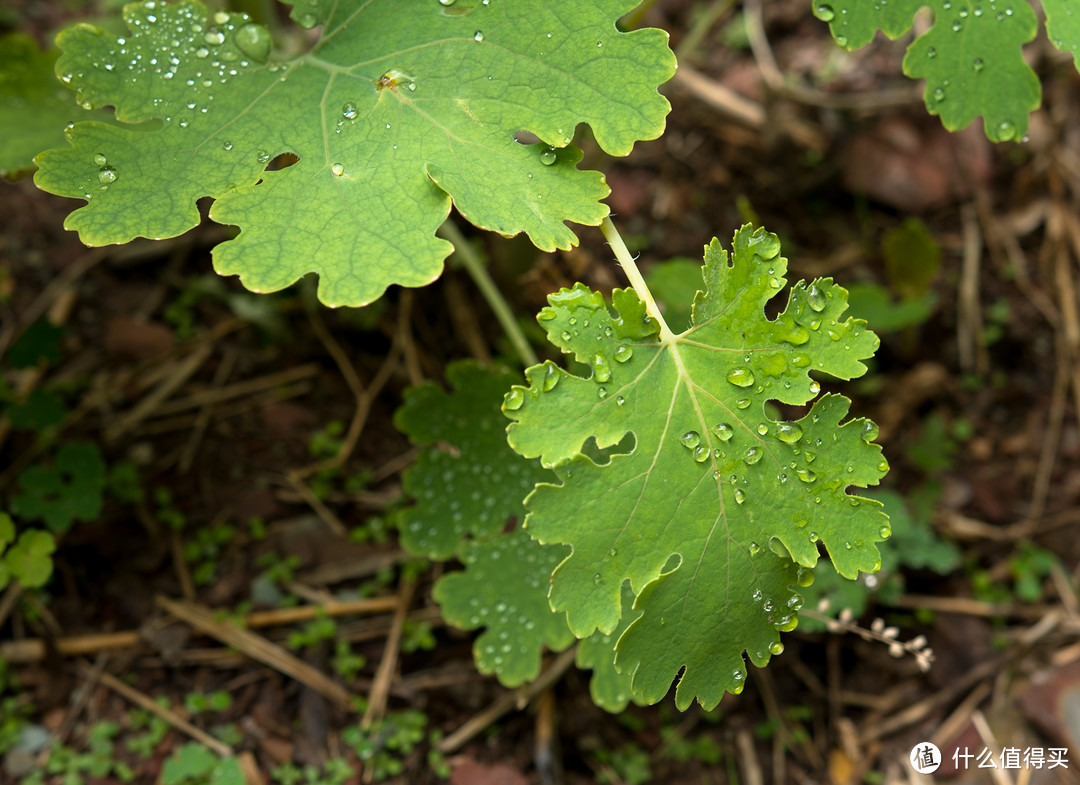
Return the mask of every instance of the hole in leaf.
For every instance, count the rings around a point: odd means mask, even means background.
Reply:
[[[475,6],[475,2],[467,2],[464,0],[457,0],[451,4],[443,3],[441,10],[442,15],[450,17],[459,17],[464,16],[473,11]]]
[[[599,448],[594,437],[589,437],[582,448],[582,453],[594,463],[600,466],[608,464],[613,456],[632,453],[636,445],[636,440],[632,432],[627,432],[617,444],[604,448]]]
[[[286,152],[280,154],[271,160],[265,168],[265,171],[275,171],[287,168],[295,164],[300,160],[298,156],[290,152]]]
[[[526,130],[518,130],[514,136],[514,140],[520,144],[525,145],[529,145],[540,144],[542,141],[538,136]]]
[[[665,575],[675,571],[681,565],[682,559],[681,554],[675,553],[669,556],[661,571],[661,575]]]

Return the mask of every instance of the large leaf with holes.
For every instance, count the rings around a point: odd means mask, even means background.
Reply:
[[[46,191],[88,200],[65,223],[91,245],[176,236],[199,222],[196,199],[213,196],[212,219],[241,227],[239,235],[214,249],[214,265],[221,274],[236,274],[252,291],[276,291],[310,272],[319,274],[319,298],[328,305],[360,305],[376,300],[388,285],[421,286],[437,278],[451,246],[433,235],[453,205],[475,225],[509,235],[525,232],[542,249],[568,248],[577,240],[564,221],[597,225],[608,212],[600,200],[609,192],[601,173],[578,170],[581,151],[569,145],[578,123],[588,123],[598,144],[609,154],[627,154],[635,141],[660,135],[669,104],[655,89],[674,73],[674,59],[662,30],[617,31],[615,21],[635,4],[626,0],[593,0],[564,4],[540,1],[326,0],[297,3],[292,15],[303,27],[321,26],[321,35],[310,53],[275,63],[267,31],[241,14],[218,12],[212,16],[195,0],[171,4],[147,0],[124,9],[130,35],[118,38],[86,24],[61,33],[58,72],[85,106],[114,105],[122,122],[158,121],[160,127],[147,131],[80,123],[67,134],[72,146],[39,155],[36,183]],[[286,152],[300,159],[287,168],[264,172],[269,161]],[[544,144],[520,145],[513,136],[522,129],[538,136]]]
[[[764,411],[768,399],[799,407],[818,395],[819,385],[810,372],[848,379],[862,374],[879,341],[860,320],[844,319],[847,292],[827,278],[793,286],[785,309],[774,319],[765,318],[764,307],[785,284],[786,263],[775,236],[746,226],[735,234],[732,260],[715,239],[705,250],[704,287],[693,304],[693,327],[677,336],[660,328],[631,289],[614,291],[612,312],[602,296],[580,284],[555,294],[538,317],[552,343],[593,369],[585,379],[546,364],[527,369],[528,387],[514,387],[504,402],[512,447],[554,469],[560,483],[539,485],[527,501],[526,529],[541,542],[571,545],[573,552],[553,574],[550,600],[578,637],[614,630],[620,622],[622,585],[629,580],[640,616],[617,641],[616,668],[633,676],[633,693],[652,703],[662,698],[682,668],[675,701],[684,708],[696,697],[706,708],[717,704],[725,690],[738,692],[745,677],[743,650],[757,666],[781,649],[778,632],[793,627],[801,600],[793,587],[808,580],[823,543],[838,571],[848,577],[879,568],[876,542],[888,536],[887,519],[876,502],[849,494],[846,489],[876,484],[888,468],[874,439],[877,427],[864,419],[843,422],[850,404],[843,396],[823,395],[796,421],[772,421]],[[620,442],[631,433],[634,447],[599,465],[586,455],[593,443],[602,450]]]
[[[879,29],[893,39],[911,30],[914,14],[926,5],[933,11],[933,24],[913,41],[905,55],[902,68],[908,77],[926,79],[925,103],[929,113],[940,116],[945,127],[953,131],[967,126],[977,117],[982,116],[987,137],[996,142],[1020,139],[1027,131],[1029,113],[1039,106],[1041,95],[1039,80],[1023,58],[1022,45],[1034,39],[1037,31],[1036,16],[1025,0],[895,0],[872,3],[865,0],[812,0],[815,16],[829,23],[836,42],[850,50],[867,44]]]

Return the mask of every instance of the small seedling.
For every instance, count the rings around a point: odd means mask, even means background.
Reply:
[[[333,640],[337,633],[337,622],[324,614],[320,614],[316,618],[306,624],[302,629],[292,632],[287,639],[287,645],[293,649],[301,649],[306,647],[318,645],[321,641]]]
[[[332,665],[336,673],[346,682],[352,682],[367,664],[367,659],[362,655],[354,653],[350,644],[344,640],[338,640],[335,644],[335,653],[332,661]]]
[[[342,735],[343,742],[351,747],[366,768],[371,771],[373,780],[379,782],[404,772],[404,760],[425,738],[428,719],[424,713],[413,709],[399,712],[392,712],[381,720],[370,730],[364,731],[357,727],[348,728]]]
[[[161,785],[245,785],[245,778],[236,758],[221,759],[204,746],[193,742],[182,746],[164,764],[161,776]]]
[[[184,705],[186,710],[193,715],[208,712],[223,712],[232,706],[232,695],[225,691],[218,690],[209,694],[199,693],[190,693],[185,696]]]
[[[594,754],[602,769],[597,774],[597,782],[615,785],[643,785],[653,780],[649,753],[636,744],[629,742],[614,750],[598,749]]]

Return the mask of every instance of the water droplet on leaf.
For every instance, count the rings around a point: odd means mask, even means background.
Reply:
[[[763,452],[760,448],[754,447],[750,447],[746,452],[743,457],[744,462],[749,465],[753,465],[759,462],[763,456]]]
[[[560,379],[559,369],[553,365],[548,365],[546,369],[544,378],[542,382],[542,389],[545,391],[550,391],[556,387]]]
[[[592,358],[590,363],[593,369],[595,381],[602,383],[609,381],[611,377],[611,372],[606,360],[602,355],[596,353]]]
[[[351,101],[344,104],[341,111],[344,119],[349,120],[357,119],[358,113],[357,105]]]
[[[696,431],[692,431],[685,432],[680,438],[680,443],[685,447],[692,449],[697,447],[700,443],[700,434]]]
[[[769,646],[769,650],[772,655],[777,656],[783,653],[785,647],[783,643],[779,641],[775,641]]]
[[[520,409],[524,402],[524,391],[519,388],[515,388],[507,393],[504,399],[504,408],[513,411]]]
[[[873,442],[879,436],[879,428],[873,421],[867,420],[864,424],[861,433],[862,440],[867,443]]]
[[[733,493],[735,501],[739,504],[743,504],[745,500],[745,493],[742,489],[736,488]]]
[[[238,49],[245,55],[258,62],[266,62],[271,49],[271,39],[268,29],[262,25],[254,23],[248,23],[239,28],[234,35],[234,41]]]
[[[778,425],[776,436],[780,441],[790,445],[798,442],[801,438],[803,434],[802,428],[796,423],[785,422]]]
[[[631,347],[626,345],[620,345],[616,350],[614,354],[615,360],[622,363],[629,361],[633,355],[633,351]]]
[[[548,166],[553,165],[557,159],[554,146],[549,146],[549,148],[541,152],[540,156],[540,160],[543,165]]]
[[[709,456],[709,448],[703,445],[700,445],[694,449],[694,460],[699,463],[705,462]]]
[[[99,183],[108,184],[115,182],[119,176],[113,167],[105,165],[101,167],[98,174]]]
[[[809,339],[809,330],[804,326],[795,324],[783,340],[794,345],[801,345],[806,343]]]
[[[739,367],[729,371],[726,377],[728,382],[739,387],[748,387],[754,384],[755,379],[751,370],[747,368]]]
[[[344,166],[340,163],[335,163],[330,166],[332,174],[338,177],[343,176],[344,172]]]
[[[756,255],[763,261],[768,261],[774,258],[779,254],[780,248],[780,242],[776,236],[761,229],[759,229],[752,234],[749,240],[749,245]],[[772,274],[772,268],[768,272]]]
[[[825,309],[827,302],[827,296],[818,288],[816,284],[812,284],[807,292],[807,304],[816,312],[820,312]],[[818,329],[811,323],[811,329]]]
[[[712,428],[712,433],[720,440],[725,442],[730,440],[734,434],[733,427],[729,424],[725,423],[721,423]]]
[[[477,30],[473,36],[474,41],[480,42],[484,40],[484,35],[482,31]]]

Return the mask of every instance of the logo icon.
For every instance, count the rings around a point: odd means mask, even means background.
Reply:
[[[942,762],[941,754],[939,748],[935,745],[929,742],[920,742],[910,752],[909,759],[912,766],[916,771],[922,774],[928,774],[937,770]]]

